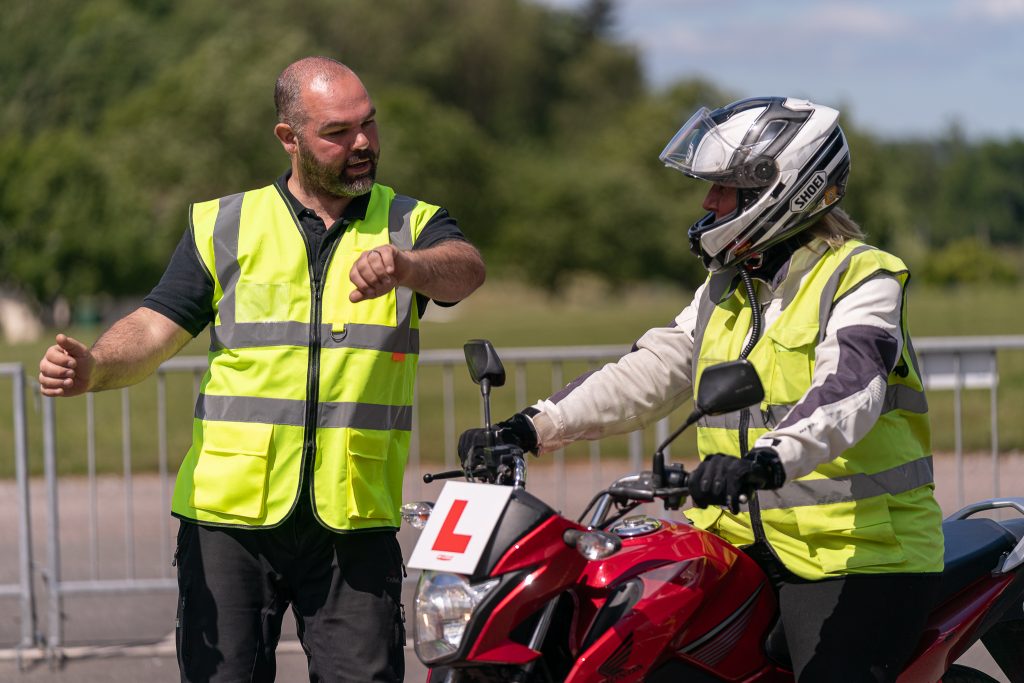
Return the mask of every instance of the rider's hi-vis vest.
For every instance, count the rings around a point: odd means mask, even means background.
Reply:
[[[314,280],[313,260],[291,206],[275,185],[193,205],[189,216],[200,258],[214,280],[214,311],[209,364],[195,408],[192,445],[178,473],[172,507],[174,514],[206,523],[265,528],[279,524],[291,511],[301,492],[311,489],[318,519],[337,531],[399,526],[403,474],[408,455],[414,386],[419,350],[419,319],[414,292],[402,287],[376,298],[351,304],[349,270],[363,252],[389,243],[407,251],[438,207],[396,194],[388,187],[374,184],[364,220],[353,221],[334,245],[321,280]],[[312,462],[303,462],[305,445],[313,450]]]
[[[757,497],[766,538],[787,568],[803,578],[816,579],[854,573],[939,572],[944,567],[940,509],[935,501],[927,406],[916,358],[906,328],[905,306],[901,324],[905,344],[895,370],[888,376],[883,412],[874,427],[854,446],[807,474],[773,491],[759,491]],[[899,279],[904,291],[909,272],[900,259],[857,241],[850,241],[838,249],[829,249],[806,275],[797,295],[768,329],[748,356],[765,386],[765,398],[761,406],[723,416],[703,418],[698,424],[698,448],[702,458],[713,453],[740,455],[740,428],[748,427],[748,447],[782,419],[810,388],[816,349],[835,303],[873,276],[883,272]],[[713,275],[699,305],[694,348],[695,386],[699,386],[700,375],[707,366],[740,357],[751,322],[751,310],[743,288],[728,289],[735,270]],[[713,507],[686,511],[696,526],[714,531],[736,545],[754,542],[749,511],[738,515]]]

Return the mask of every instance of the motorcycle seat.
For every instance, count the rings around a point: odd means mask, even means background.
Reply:
[[[976,517],[976,518],[947,521],[942,524],[945,541],[944,569],[941,577],[938,600],[944,602],[971,583],[995,570],[1002,555],[1012,550],[1017,541],[1016,535],[999,523],[991,519]]]

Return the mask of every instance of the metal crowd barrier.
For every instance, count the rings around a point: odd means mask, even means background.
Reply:
[[[32,557],[31,512],[28,469],[28,449],[25,372],[22,364],[0,363],[0,377],[9,377],[11,381],[13,447],[12,451],[16,484],[15,509],[4,513],[15,517],[18,535],[17,566],[18,583],[0,584],[0,596],[16,596],[19,603],[20,640],[17,646],[17,652],[34,646],[38,639],[36,620]]]
[[[88,578],[65,579],[62,575],[62,541],[60,532],[56,410],[73,404],[44,397],[41,402],[43,466],[47,508],[46,559],[41,572],[46,593],[46,635],[37,628],[34,606],[31,519],[29,499],[25,374],[21,364],[0,364],[0,376],[12,377],[19,546],[18,550],[19,584],[0,585],[0,596],[21,596],[21,640],[17,648],[40,647],[51,661],[59,661],[64,643],[63,600],[68,596],[176,590],[169,554],[171,469],[168,454],[167,383],[171,376],[191,375],[191,398],[196,397],[207,362],[205,357],[181,357],[167,361],[156,371],[156,414],[158,501],[150,501],[160,510],[158,556],[160,571],[141,575],[136,566],[137,539],[132,463],[132,403],[128,388],[120,391],[120,428],[123,489],[122,499],[124,567],[121,577],[104,578],[100,569],[100,532],[96,442],[97,424],[95,397],[88,394],[84,400],[87,426],[84,448],[87,461],[88,509],[87,518]],[[963,504],[965,475],[963,461],[962,394],[965,389],[989,388],[993,496],[999,496],[997,361],[998,351],[1024,349],[1024,336],[1001,337],[925,338],[915,342],[928,390],[953,390],[958,501]],[[556,391],[575,376],[566,377],[566,366],[595,368],[624,354],[629,348],[617,345],[599,346],[498,349],[507,369],[516,407],[526,406],[538,396],[527,396],[527,369],[537,364],[550,365],[550,385],[540,393]],[[468,385],[462,349],[423,352],[420,361],[422,368],[440,368],[442,439],[445,467],[453,467],[457,441],[456,418],[456,386]],[[414,412],[409,468],[418,472],[423,461],[418,400]],[[641,469],[645,456],[643,431],[629,434],[626,442],[630,470]],[[552,455],[557,485],[554,503],[563,510],[566,498],[565,453],[560,451]],[[586,445],[595,489],[604,483],[597,479],[602,453],[600,441]],[[668,417],[652,427],[647,436],[659,442],[668,435]],[[414,489],[405,495],[410,500],[422,492]],[[174,429],[187,428],[175,423]]]
[[[957,476],[957,502],[960,507],[966,505],[963,438],[963,392],[967,389],[988,389],[990,394],[990,453],[993,497],[1000,498],[998,407],[998,351],[1024,350],[1024,336],[1010,336],[922,338],[914,342],[927,391],[953,390],[954,430],[954,453]]]

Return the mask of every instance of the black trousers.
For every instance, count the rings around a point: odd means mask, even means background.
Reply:
[[[745,549],[765,570],[775,586],[780,608],[780,620],[769,639],[768,651],[776,652],[788,650],[796,680],[800,683],[888,683],[896,679],[913,654],[929,614],[935,608],[940,574],[852,574],[837,578],[812,581],[802,579],[789,572],[769,550],[756,544]]]
[[[215,527],[181,521],[176,554],[179,594],[176,635],[180,680],[195,683],[274,682],[276,671],[275,652],[285,611],[290,606],[297,623],[297,632],[308,659],[310,682],[402,681],[404,674],[404,613],[400,602],[403,574],[401,551],[393,530],[342,534],[331,532],[316,522],[307,503],[301,504],[281,526],[267,530]]]

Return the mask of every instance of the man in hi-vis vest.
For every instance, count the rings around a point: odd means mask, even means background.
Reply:
[[[290,157],[292,167],[272,185],[191,205],[188,227],[164,275],[143,306],[115,324],[90,348],[61,334],[40,363],[40,383],[45,396],[67,396],[130,385],[143,379],[210,325],[209,366],[195,407],[192,444],[178,473],[171,512],[181,520],[175,557],[178,570],[177,650],[182,681],[272,681],[276,675],[275,652],[285,611],[290,605],[309,664],[310,681],[398,681],[404,677],[404,618],[400,601],[403,567],[397,537],[403,473],[408,455],[414,385],[419,351],[419,321],[429,300],[451,304],[469,295],[484,281],[484,263],[445,210],[375,183],[379,149],[375,106],[355,72],[333,60],[314,56],[289,65],[274,88],[278,119],[274,133]]]
[[[708,213],[689,229],[690,246],[711,274],[670,326],[649,330],[625,356],[496,426],[496,440],[543,452],[573,441],[629,432],[662,418],[690,398],[706,367],[739,358],[749,359],[766,390],[762,405],[698,421],[697,443],[702,462],[690,475],[690,521],[747,550],[776,584],[781,616],[775,635],[785,637],[798,681],[894,681],[914,649],[936,592],[943,563],[941,512],[935,501],[926,400],[906,321],[907,268],[898,258],[863,243],[861,229],[836,205],[845,193],[851,154],[835,109],[792,98],[757,98],[696,112],[664,149],[660,160],[685,174],[712,183],[702,208]],[[473,429],[459,439],[463,460],[485,435]]]

